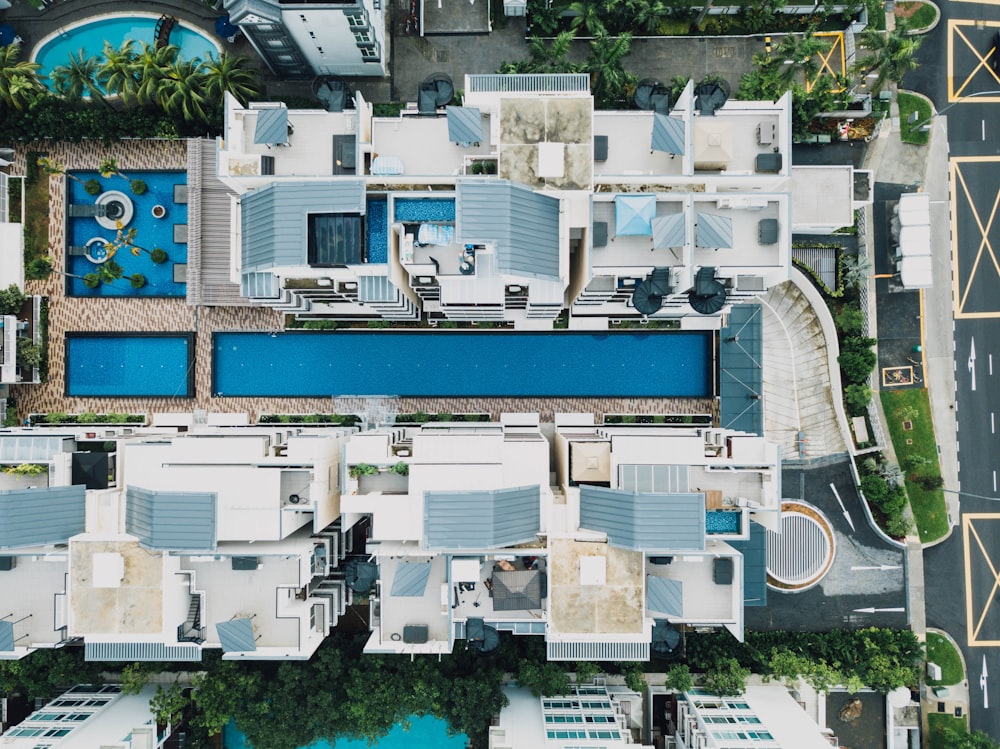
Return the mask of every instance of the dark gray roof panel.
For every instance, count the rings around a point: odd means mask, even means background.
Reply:
[[[450,550],[500,548],[533,540],[540,529],[540,488],[536,485],[506,489],[470,492],[454,491],[426,492],[424,496],[424,546],[429,549]]]
[[[555,197],[538,193],[525,186],[505,180],[459,180],[457,187],[456,214],[457,243],[485,243],[492,242],[496,243],[498,270],[503,274],[555,279],[559,277],[559,247],[560,201]]]
[[[705,498],[703,493],[651,493],[633,492],[589,485],[580,486],[580,528],[607,533],[609,544],[634,551],[661,552],[705,550]]]
[[[761,435],[763,428],[762,374],[762,316],[760,304],[739,304],[733,306],[729,316],[727,326],[720,331],[719,340],[720,376],[720,425],[725,428]]]
[[[242,270],[244,274],[284,266],[303,266],[307,264],[308,214],[354,213],[362,215],[365,211],[365,183],[363,179],[339,179],[335,181],[291,182],[274,183],[244,194],[241,199],[242,255]]]
[[[127,491],[126,520],[126,531],[137,537],[142,545],[152,549],[184,551],[213,551],[216,547],[216,493],[174,492],[161,492],[130,486]]]
[[[71,536],[85,532],[85,486],[75,486],[38,488],[0,491],[0,549],[21,548],[45,544],[66,543]]]

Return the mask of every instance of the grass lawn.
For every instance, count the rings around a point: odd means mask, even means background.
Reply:
[[[963,680],[964,676],[961,660],[957,651],[950,641],[937,633],[929,632],[927,636],[927,662],[933,662],[942,668],[942,678],[938,681],[927,677],[926,681],[929,686],[948,686],[956,684]]]
[[[923,131],[913,126],[921,123],[930,124],[925,122],[931,117],[931,107],[928,101],[922,97],[900,92],[897,99],[900,116],[900,137],[903,142],[920,145],[928,144],[929,137],[929,131]],[[917,112],[917,120],[913,123],[908,122],[912,112]]]
[[[905,18],[911,29],[922,29],[927,27],[934,22],[937,14],[933,6],[928,3],[922,2],[900,2],[895,4],[895,13],[898,18]]]
[[[930,749],[951,749],[946,744],[941,732],[944,726],[951,724],[961,729],[964,734],[968,732],[967,724],[964,718],[957,718],[950,714],[928,713],[929,733],[930,733],[928,745]]]
[[[907,477],[905,484],[921,541],[927,543],[941,538],[948,533],[949,524],[943,492],[939,489],[925,490],[908,478],[918,471],[925,475],[940,476],[937,448],[930,412],[929,398],[926,389],[915,388],[906,390],[884,391],[880,394],[896,456]],[[906,470],[906,458],[911,455],[918,455],[927,462],[920,468],[915,470]],[[904,429],[904,422],[909,422],[911,429]]]

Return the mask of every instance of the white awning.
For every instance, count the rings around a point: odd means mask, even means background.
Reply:
[[[910,289],[931,287],[933,282],[932,265],[932,257],[928,256],[903,257],[898,264],[901,281],[904,287]]]

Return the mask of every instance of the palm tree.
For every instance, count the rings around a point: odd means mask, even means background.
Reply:
[[[100,62],[97,57],[87,56],[85,50],[81,49],[76,53],[69,53],[69,62],[65,65],[58,66],[53,69],[51,75],[54,88],[57,94],[68,99],[77,99],[87,96],[106,103],[103,97],[103,92],[97,80],[97,75],[100,68]]]
[[[571,27],[574,31],[583,26],[590,36],[597,37],[599,33],[606,31],[602,17],[602,4],[597,0],[576,0],[567,7],[567,15],[572,15]]]
[[[590,74],[592,91],[595,101],[595,107],[605,109],[618,107],[623,100],[630,100],[634,92],[638,76],[624,69],[622,60],[630,54],[632,34],[626,33],[613,37],[602,31],[590,43],[590,52],[586,64],[587,70]]]
[[[38,63],[19,60],[20,52],[20,43],[16,43],[0,48],[0,103],[8,107],[21,110],[34,99],[36,95],[44,91],[44,87],[39,80],[38,71],[41,67]]]
[[[157,105],[159,96],[159,87],[164,76],[165,70],[177,60],[179,53],[179,48],[175,45],[166,45],[158,47],[154,44],[142,42],[135,59],[135,65],[139,83],[136,95],[141,104]]]
[[[121,172],[114,157],[104,157],[99,164],[98,170],[102,177],[107,179],[114,175],[118,176],[130,182],[131,180]]]
[[[209,98],[222,102],[224,92],[228,92],[238,99],[243,106],[259,93],[257,72],[247,67],[246,59],[223,52],[218,59],[210,58],[204,63],[203,71],[204,77],[204,92]]]
[[[42,156],[37,159],[37,164],[43,172],[49,175],[63,175],[80,183],[83,184],[83,180],[67,172],[65,166],[51,160],[48,157]]]
[[[157,102],[167,115],[183,118],[187,123],[204,123],[207,119],[209,102],[204,92],[202,69],[204,64],[199,60],[190,60],[176,59],[165,71],[158,87]]]
[[[862,32],[860,39],[861,45],[872,53],[858,62],[858,68],[862,74],[877,73],[875,81],[871,86],[872,93],[878,93],[889,81],[899,84],[907,72],[915,70],[919,65],[915,55],[922,42],[922,37],[908,35],[905,24],[898,24],[892,32],[882,32],[869,28]]]
[[[109,42],[105,42],[103,53],[104,60],[97,73],[97,80],[108,94],[121,96],[123,103],[129,103],[130,99],[136,98],[139,86],[139,72],[136,65],[136,54],[134,50],[135,43],[131,40],[126,40],[117,48],[113,47]]]
[[[664,18],[668,16],[671,9],[660,0],[649,0],[640,5],[636,10],[634,24],[647,33],[652,34],[656,34]]]

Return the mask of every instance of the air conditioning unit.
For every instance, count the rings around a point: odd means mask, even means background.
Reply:
[[[288,498],[288,503],[295,505],[299,504],[303,501],[299,494],[291,494]]]

